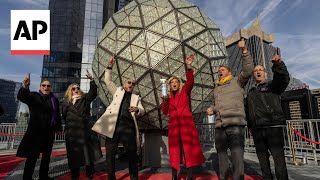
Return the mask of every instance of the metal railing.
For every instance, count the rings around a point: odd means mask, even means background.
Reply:
[[[208,146],[215,147],[215,142],[214,144],[215,139],[214,132],[215,128],[214,127],[214,123],[205,123],[201,124],[196,124],[199,136],[200,141],[202,145]]]
[[[319,129],[320,123],[320,119],[307,119],[303,120],[291,120],[287,121],[287,127],[284,131],[285,139],[285,147],[284,147],[287,151],[287,156],[291,157],[294,164],[303,163],[309,163],[306,161],[310,161],[314,164],[318,165],[318,161],[320,160],[320,143],[318,145],[317,142],[320,142],[320,135]]]
[[[16,123],[1,123],[0,126],[0,149],[13,149],[14,141],[15,141],[15,137],[13,136],[7,136],[10,135],[15,134],[16,127]]]
[[[286,128],[283,128],[284,142],[284,150],[285,154],[294,164],[305,163],[313,164],[318,165],[320,160],[320,119],[302,119],[300,120],[288,120]],[[0,149],[10,149],[15,148],[14,144],[19,144],[20,142],[16,139],[21,139],[21,135],[15,133],[16,131],[16,123],[2,123],[0,126]],[[196,124],[198,131],[200,140],[202,145],[207,146],[215,147],[214,128],[214,123],[207,123],[205,124]],[[245,152],[255,152],[255,148],[253,138],[247,129],[245,135]],[[56,134],[55,139],[55,143],[62,143],[65,141],[64,132]]]
[[[299,120],[287,120],[287,126],[283,128],[284,146],[284,151],[286,156],[292,163],[297,165],[306,163],[310,164],[319,165],[320,157],[320,119],[303,119]],[[210,145],[214,148],[214,123],[209,124],[197,124],[197,127],[201,144],[206,146]],[[248,129],[246,129],[245,138],[245,152],[255,152],[255,147],[252,135],[250,134]],[[300,136],[297,135],[300,134]],[[319,144],[316,143],[319,142]]]
[[[3,149],[12,149],[17,147],[17,146],[20,142],[22,138],[23,134],[16,134],[16,123],[1,123],[0,126],[0,150]],[[64,130],[64,126],[63,124],[62,129],[63,131],[60,133],[56,133],[55,136],[55,143],[62,143],[65,141]]]

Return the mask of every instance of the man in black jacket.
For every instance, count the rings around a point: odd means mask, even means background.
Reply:
[[[289,74],[285,65],[276,50],[276,52],[272,59],[273,67],[272,65],[273,76],[273,80],[268,82],[266,80],[266,75],[265,68],[258,64],[254,69],[253,74],[257,85],[250,90],[247,97],[248,103],[248,126],[252,131],[254,141],[257,155],[260,163],[263,179],[273,179],[270,167],[269,152],[270,151],[273,157],[275,165],[276,176],[278,180],[287,180],[288,176],[283,148],[284,144],[284,141],[282,128],[286,126],[286,121],[281,105],[280,95],[286,88],[290,79]]]
[[[18,99],[22,102],[28,105],[30,113],[30,119],[27,130],[21,142],[17,151],[17,156],[27,158],[25,164],[23,176],[23,180],[31,180],[35,168],[36,162],[41,152],[42,154],[41,162],[39,172],[39,180],[49,180],[54,179],[48,176],[50,158],[54,141],[55,132],[62,130],[61,121],[59,109],[59,104],[58,100],[51,91],[51,86],[50,82],[45,80],[41,82],[39,92],[30,92],[29,88],[30,84],[30,74],[24,79],[24,80],[21,88],[18,93]]]

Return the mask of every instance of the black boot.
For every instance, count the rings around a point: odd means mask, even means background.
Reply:
[[[112,175],[108,174],[108,180],[116,180],[116,179],[115,175]]]
[[[70,171],[71,175],[71,179],[74,180],[79,180],[80,172],[80,168],[72,168]]]
[[[192,168],[188,168],[187,171],[187,179],[185,180],[192,180]]]
[[[177,175],[172,175],[172,180],[178,180],[178,179]]]
[[[94,176],[95,171],[94,166],[94,164],[90,164],[92,165],[87,165],[86,168],[86,175],[88,178],[88,180],[92,180]]]
[[[173,168],[172,169],[172,180],[177,180],[178,178],[177,174],[177,170]]]
[[[130,174],[130,180],[138,180],[138,174]]]

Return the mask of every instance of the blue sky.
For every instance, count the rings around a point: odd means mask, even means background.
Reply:
[[[203,10],[220,28],[225,37],[235,32],[244,27],[248,27],[255,18],[260,15],[262,23],[262,28],[265,32],[274,34],[275,38],[273,45],[281,48],[282,58],[286,63],[291,74],[297,78],[307,83],[311,89],[316,88],[320,88],[320,76],[318,75],[320,70],[320,25],[319,21],[320,17],[320,0],[223,0],[188,0]],[[29,71],[31,74],[31,90],[37,90],[40,82],[40,78],[42,70],[42,56],[14,56],[10,55],[10,10],[17,9],[47,9],[49,0],[1,0],[0,7],[0,78],[10,79],[18,82],[22,81]]]

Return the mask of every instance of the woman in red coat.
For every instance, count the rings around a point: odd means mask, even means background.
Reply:
[[[173,180],[177,179],[177,173],[180,169],[180,162],[185,163],[188,170],[187,174],[187,179],[192,179],[192,167],[203,163],[204,159],[201,148],[196,127],[192,118],[192,114],[190,110],[189,101],[190,96],[194,83],[194,79],[193,70],[191,67],[194,57],[194,55],[189,55],[186,60],[187,67],[186,78],[187,79],[186,83],[183,87],[180,79],[176,77],[171,77],[168,81],[168,85],[169,95],[166,96],[160,95],[163,100],[162,105],[162,110],[165,115],[169,114],[168,139],[169,144],[169,148],[170,164],[172,168],[172,178]]]

